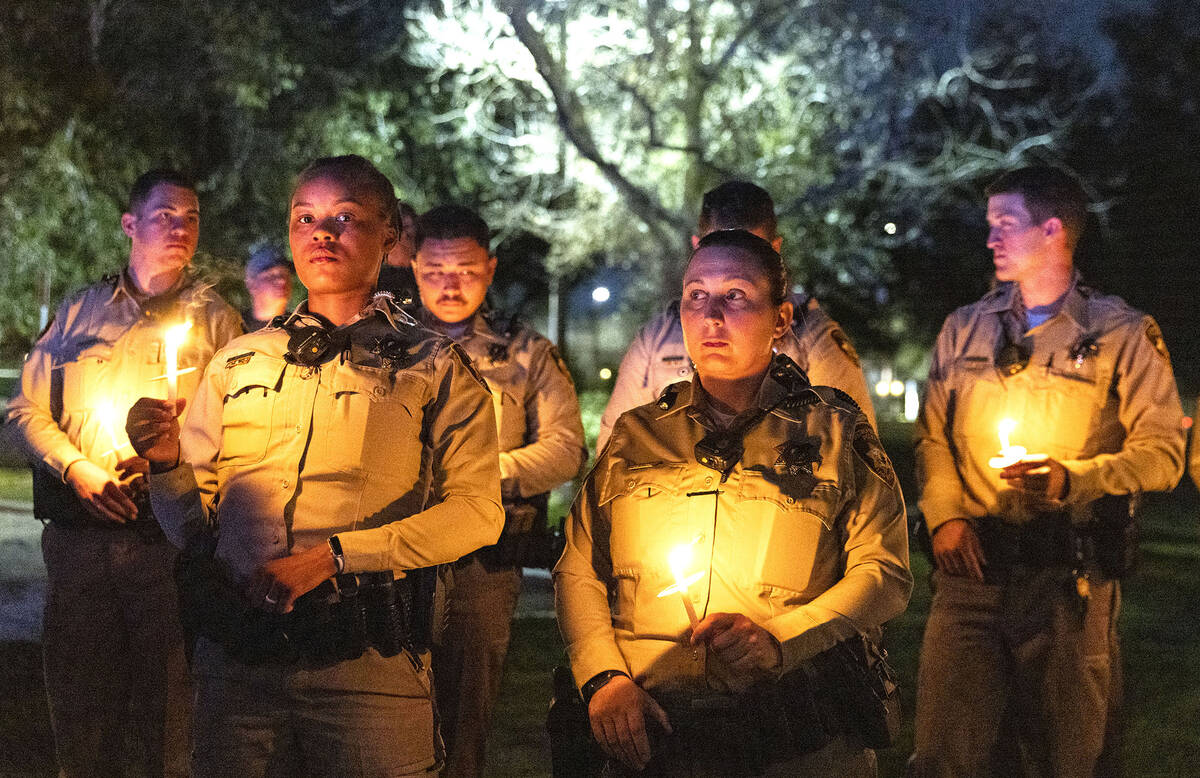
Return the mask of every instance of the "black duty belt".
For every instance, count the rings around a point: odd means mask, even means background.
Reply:
[[[247,665],[287,665],[301,662],[322,664],[359,658],[370,646],[387,658],[406,651],[417,670],[423,667],[419,656],[429,645],[434,569],[413,570],[401,580],[395,580],[391,571],[339,575],[297,599],[291,612],[282,615],[247,605],[239,588],[229,582],[211,555],[211,541],[186,549],[180,558],[176,572],[182,619],[190,634],[201,635],[220,644],[232,658]]]
[[[1038,514],[1023,524],[1009,523],[998,517],[989,516],[975,520],[975,526],[989,570],[999,573],[1006,573],[1017,567],[1042,568],[1073,564],[1073,532],[1070,517],[1066,512],[1050,512]]]
[[[711,764],[728,764],[730,775],[759,775],[772,763],[791,760],[824,747],[841,731],[828,706],[822,704],[803,671],[794,671],[776,682],[760,685],[747,692],[738,695],[657,693],[652,695],[668,714],[673,732],[668,736],[660,730],[653,732],[655,759],[671,762],[678,756],[693,759],[700,755]]]

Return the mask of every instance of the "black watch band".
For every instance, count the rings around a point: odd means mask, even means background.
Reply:
[[[630,677],[624,671],[616,670],[608,670],[597,674],[582,685],[581,694],[585,705],[590,704],[591,699],[597,691],[609,682],[614,678],[619,676]]]

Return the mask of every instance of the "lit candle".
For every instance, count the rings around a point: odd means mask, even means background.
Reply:
[[[178,377],[180,373],[178,366],[178,351],[192,325],[191,321],[186,321],[167,329],[164,340],[165,350],[167,390],[167,398],[173,405],[178,398]]]
[[[681,597],[690,622],[693,628],[698,624],[699,620],[689,595],[689,588],[691,584],[698,580],[704,575],[703,570],[689,575],[685,571],[691,562],[692,554],[692,543],[677,546],[668,553],[668,564],[675,579],[675,583],[658,594],[659,599],[678,592]]]
[[[1010,444],[1010,436],[1017,426],[1017,422],[1009,417],[1000,421],[998,425],[998,434],[1001,447],[999,455],[990,459],[988,463],[990,467],[997,469],[1003,469],[1021,460],[1028,453],[1025,447]]]
[[[126,444],[120,442],[117,431],[117,411],[113,404],[106,403],[96,407],[95,411],[97,418],[103,427],[107,429],[113,448],[100,456],[105,456],[119,452]]]

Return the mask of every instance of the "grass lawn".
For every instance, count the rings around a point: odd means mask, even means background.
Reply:
[[[1121,753],[1128,776],[1200,776],[1200,726],[1200,574],[1199,499],[1189,482],[1172,493],[1150,500],[1144,519],[1142,567],[1125,582],[1121,625],[1127,675],[1126,734]],[[556,624],[550,619],[524,619],[517,622],[489,749],[490,776],[548,776],[549,752],[544,727],[552,667],[564,661]],[[0,643],[0,775],[54,775],[51,739],[41,682],[39,646],[27,643]],[[911,745],[913,700],[919,642],[929,605],[928,566],[915,550],[912,562],[917,585],[908,611],[887,626],[887,648],[902,680],[907,723],[898,746],[880,753],[881,776],[900,776]],[[883,425],[882,434],[907,493],[911,494],[912,462],[906,425]]]
[[[31,471],[27,468],[6,468],[0,467],[0,500],[18,501],[27,503],[32,502],[32,484]]]

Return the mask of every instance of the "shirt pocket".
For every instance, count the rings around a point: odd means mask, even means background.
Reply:
[[[834,522],[841,502],[840,488],[827,481],[818,483],[806,497],[786,496],[772,479],[774,474],[765,475],[757,471],[744,471],[736,499],[736,514],[731,517],[735,563],[749,579],[745,582],[768,596],[780,597],[798,604],[810,600],[828,588],[840,577],[841,554]]]
[[[423,415],[420,403],[422,395],[419,380],[405,373],[347,363],[339,365],[333,376],[330,422],[325,429],[325,457],[330,466],[341,471],[386,474],[391,477],[415,480],[421,464],[424,445],[421,435]]]
[[[278,426],[273,423],[280,394],[281,378],[287,363],[279,359],[256,354],[246,363],[229,369],[230,373],[225,391],[222,421],[222,439],[218,460],[218,467],[255,464],[261,461],[272,444],[272,437]]]
[[[1066,362],[1064,367],[1051,367],[1045,373],[1042,385],[1033,394],[1037,398],[1031,416],[1054,421],[1043,428],[1042,436],[1047,453],[1057,456],[1074,456],[1085,450],[1089,435],[1098,427],[1098,417],[1104,401],[1108,385],[1099,378],[1105,372],[1096,358],[1084,360],[1077,369],[1073,361]]]
[[[108,390],[107,381],[110,377],[113,346],[107,343],[93,343],[80,350],[71,360],[62,363],[62,407],[65,412],[79,414],[105,402],[113,402],[116,398],[99,398],[96,393]]]
[[[622,464],[613,469],[601,499],[601,504],[610,503],[609,551],[615,588],[613,615],[617,625],[636,634],[651,626],[657,631],[686,617],[678,597],[658,598],[658,593],[673,583],[668,564],[668,554],[673,546],[690,541],[686,500],[683,494],[684,466],[678,463]]]

